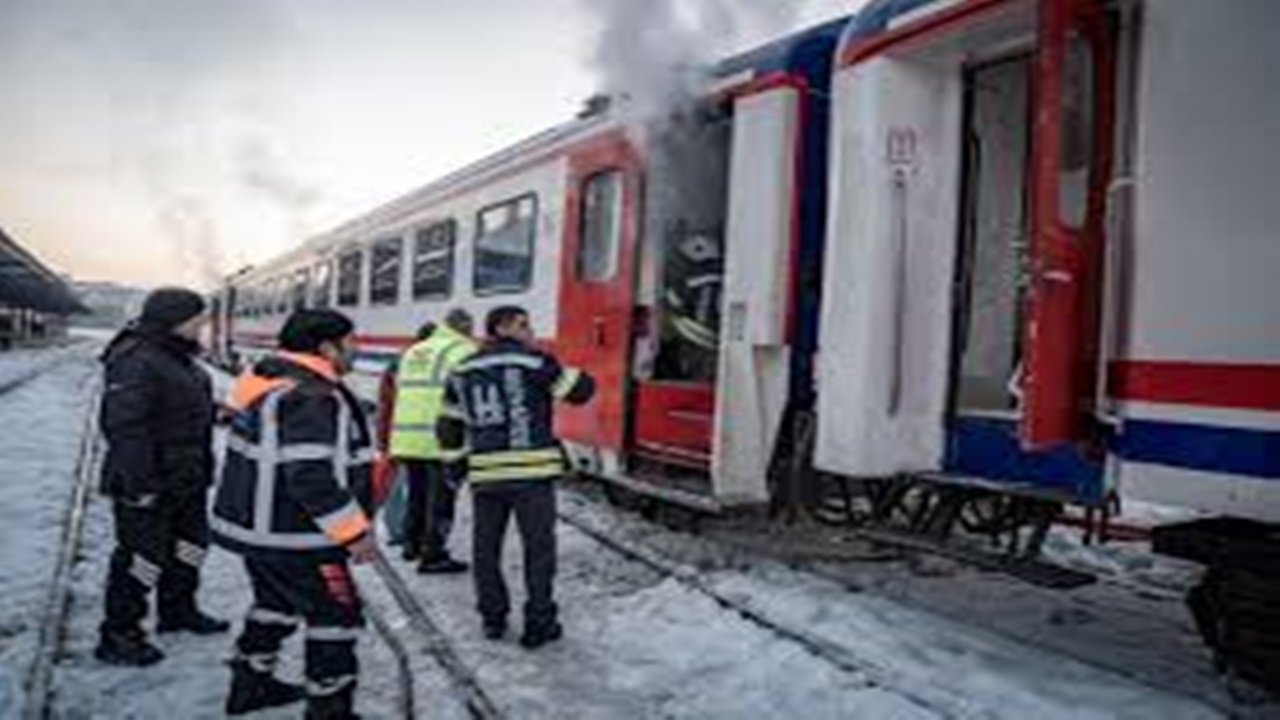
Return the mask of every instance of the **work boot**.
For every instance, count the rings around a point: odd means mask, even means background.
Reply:
[[[418,574],[457,574],[464,573],[471,567],[465,562],[454,559],[448,556],[430,560],[424,559],[418,567]]]
[[[162,634],[183,631],[187,631],[197,635],[211,635],[226,632],[232,627],[229,622],[209,616],[197,610],[193,610],[174,616],[167,616],[162,618],[157,625],[157,632]]]
[[[355,687],[348,687],[341,691],[330,695],[318,696],[308,696],[306,709],[305,720],[359,720],[360,716],[354,713],[353,708]]]
[[[147,641],[145,632],[140,629],[134,628],[125,630],[102,629],[99,642],[94,652],[95,657],[104,663],[123,666],[146,667],[160,662],[164,657],[163,652]]]
[[[563,628],[557,620],[546,623],[527,626],[520,640],[520,644],[526,649],[533,650],[560,639],[563,634]]]
[[[421,549],[412,543],[406,542],[402,548],[401,552],[401,556],[404,561],[409,562],[417,560],[421,557]]]
[[[489,640],[499,640],[503,638],[507,631],[507,624],[504,620],[494,621],[489,621],[485,620],[483,624],[484,637]]]
[[[263,709],[287,705],[301,701],[306,697],[304,687],[283,682],[275,678],[271,672],[264,672],[256,670],[244,659],[231,660],[232,678],[231,689],[226,702],[225,711],[227,715],[239,715]]]

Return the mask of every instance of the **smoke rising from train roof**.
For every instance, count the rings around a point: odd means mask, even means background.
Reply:
[[[596,15],[600,28],[592,60],[600,76],[603,92],[624,99],[621,111],[643,122],[663,118],[695,98],[709,80],[709,69],[716,61],[785,28],[794,26],[799,16],[799,3],[776,0],[584,0],[583,6]]]

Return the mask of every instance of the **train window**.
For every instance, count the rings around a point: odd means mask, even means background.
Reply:
[[[300,270],[294,270],[293,277],[292,300],[291,304],[293,310],[300,310],[308,305],[307,299],[311,286],[311,270],[303,268]]]
[[[333,281],[332,262],[326,261],[316,266],[313,273],[312,295],[311,302],[312,306],[318,308],[330,308]]]
[[[584,184],[581,199],[581,216],[579,244],[576,262],[578,278],[587,281],[605,281],[613,277],[617,271],[622,225],[623,178],[620,170],[608,170],[590,176]]]
[[[337,304],[344,307],[358,305],[360,300],[361,280],[363,261],[363,253],[359,249],[342,256],[339,260],[337,284]]]
[[[413,261],[413,299],[418,300],[430,299],[435,300],[448,299],[452,294],[454,267],[454,249],[456,233],[456,221],[449,219],[418,231],[415,239]]]
[[[474,292],[478,296],[518,293],[528,289],[532,281],[534,243],[537,223],[537,200],[535,195],[530,194],[481,210],[477,216],[473,285]]]
[[[289,312],[291,295],[290,290],[289,280],[287,276],[283,276],[276,279],[273,289],[274,293],[273,299],[275,304],[275,309],[277,313],[284,314]]]
[[[373,245],[370,266],[370,304],[381,305],[393,305],[398,303],[403,251],[403,240],[397,237],[381,240]]]

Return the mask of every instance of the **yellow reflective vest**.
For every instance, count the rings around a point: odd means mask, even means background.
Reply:
[[[478,347],[470,338],[442,324],[432,334],[429,338],[410,347],[399,360],[396,379],[396,391],[389,447],[391,457],[419,459],[455,459],[456,453],[443,453],[436,438],[436,426],[443,404],[445,381],[452,370],[477,351]]]

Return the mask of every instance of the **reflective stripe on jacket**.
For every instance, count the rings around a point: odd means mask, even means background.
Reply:
[[[241,554],[303,554],[325,559],[346,557],[344,546],[369,532],[370,475],[373,447],[364,415],[353,397],[321,358],[283,354],[264,361],[238,380],[231,399],[237,410],[228,435],[222,478],[216,497],[211,525],[215,542]]]
[[[396,375],[396,389],[389,447],[391,457],[423,459],[450,459],[442,454],[436,435],[436,427],[443,404],[445,380],[453,369],[476,352],[477,347],[470,338],[446,326],[439,326],[429,338],[410,347],[400,358]]]
[[[439,437],[443,449],[468,449],[468,480],[477,483],[558,478],[565,470],[563,455],[553,427],[554,403],[559,400],[577,404],[587,403],[594,393],[594,382],[590,376],[576,369],[562,367],[553,356],[508,340],[494,342],[460,365],[449,378],[445,392],[444,408],[439,419]]]

